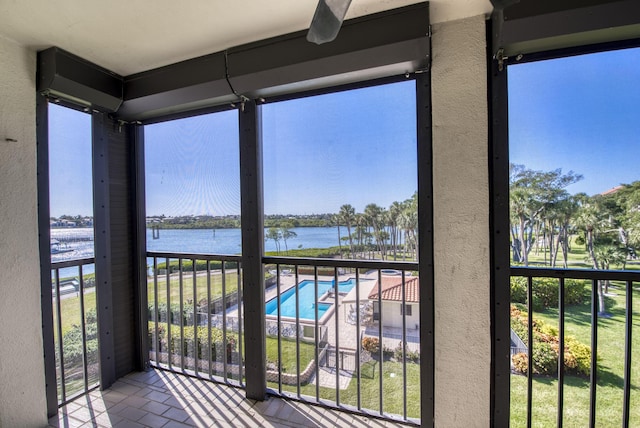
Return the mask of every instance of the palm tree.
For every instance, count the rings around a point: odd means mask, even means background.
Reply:
[[[598,269],[599,268],[597,255],[594,248],[595,235],[602,226],[603,224],[603,214],[594,203],[587,203],[581,207],[575,220],[576,226],[583,229],[585,232],[585,242],[588,255],[587,259],[591,261],[594,269]],[[604,298],[603,281],[597,281],[598,285],[599,307],[599,313],[603,315],[605,314],[605,305]]]
[[[368,204],[365,208],[364,213],[367,218],[368,222],[372,227],[373,231],[373,236],[375,237],[377,245],[381,255],[381,257],[384,261],[384,243],[381,239],[382,237],[380,232],[382,231],[383,212],[382,208],[375,204]]]
[[[338,235],[339,251],[341,258],[343,257],[342,252],[342,243],[340,227],[341,225],[341,220],[340,216],[336,214],[332,218],[334,222],[337,226]]]
[[[280,229],[280,235],[284,242],[285,246],[285,250],[288,255],[288,251],[287,240],[293,238],[297,237],[297,233],[288,228],[293,226],[289,223],[285,223]]]
[[[397,258],[397,250],[399,238],[400,231],[398,225],[399,218],[403,210],[403,204],[397,201],[392,203],[390,207],[388,212],[388,216],[389,224],[391,228],[391,244],[393,248],[394,260],[398,259]]]
[[[609,270],[611,265],[622,265],[626,260],[626,253],[625,249],[612,245],[600,245],[595,247],[594,251],[600,264],[601,270]],[[607,294],[610,283],[610,280],[604,280],[604,293]]]
[[[267,234],[265,235],[265,239],[268,240],[270,239],[274,241],[276,248],[277,254],[281,253],[280,252],[280,244],[279,242],[282,237],[282,235],[280,229],[274,227],[270,227],[272,228],[269,228]]]
[[[340,210],[338,215],[347,227],[351,256],[352,260],[355,257],[352,234],[351,233],[351,226],[355,221],[355,208],[349,204],[345,204],[340,207]]]

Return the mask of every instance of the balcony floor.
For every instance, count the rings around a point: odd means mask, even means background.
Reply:
[[[132,427],[174,428],[183,427],[329,427],[338,426],[361,427],[406,427],[406,425],[352,414],[273,397],[261,402],[245,398],[245,391],[240,389],[161,370],[151,370],[147,372],[132,373],[119,380],[109,389],[102,391],[96,390],[60,408],[58,416],[50,419],[50,427],[116,427],[121,428]]]

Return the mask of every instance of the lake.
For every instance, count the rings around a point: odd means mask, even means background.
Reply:
[[[186,253],[217,254],[241,254],[241,229],[159,229],[159,239],[153,239],[153,233],[151,229],[146,229],[147,251]],[[75,259],[93,257],[93,230],[89,228],[79,228],[75,229],[51,229],[51,238],[59,240],[63,249],[71,251],[52,254],[52,261],[56,262]],[[326,248],[338,245],[338,231],[336,226],[332,227],[317,227],[295,228],[289,229],[298,236],[287,240],[288,249],[309,248]],[[77,275],[77,268],[69,268],[61,270],[61,277]],[[277,251],[274,241],[265,239],[265,251]],[[91,265],[84,268],[84,273],[93,273],[95,268]],[[341,227],[340,233],[342,237],[347,235],[346,227]],[[284,241],[280,241],[281,253],[285,251]]]

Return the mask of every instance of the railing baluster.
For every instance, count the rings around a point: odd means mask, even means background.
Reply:
[[[597,379],[597,343],[598,337],[597,333],[598,319],[598,295],[597,280],[593,279],[592,282],[591,309],[591,359],[590,382],[590,398],[589,415],[590,427],[595,427],[596,419],[596,401]]]
[[[196,376],[199,376],[198,365],[199,367],[198,348],[199,350],[198,341],[198,334],[197,311],[197,305],[198,301],[197,294],[197,280],[196,259],[192,259],[193,288],[193,309],[192,313],[193,335],[193,350],[192,350],[194,365],[194,371]]]
[[[63,346],[62,323],[61,301],[60,286],[59,269],[55,269],[55,279],[56,301],[57,321],[58,345],[60,367],[60,371],[61,393],[62,402],[66,402],[66,380],[64,362],[64,350]]]
[[[159,353],[159,346],[160,342],[159,333],[159,301],[158,280],[157,276],[158,272],[157,262],[157,258],[153,256],[153,271],[154,303],[154,316],[155,344],[156,364],[160,364]]]
[[[355,283],[356,291],[356,358],[356,366],[355,366],[357,373],[357,409],[361,411],[361,370],[360,363],[361,365],[360,351],[362,344],[360,338],[360,330],[361,326],[360,313],[360,282],[359,271],[360,270],[356,269],[356,285]]]
[[[171,308],[170,281],[170,258],[167,257],[165,266],[166,268],[165,277],[166,275],[166,285],[167,309],[167,363],[169,368],[172,369],[172,354],[173,356],[172,344],[171,327],[173,319],[173,314]]]
[[[183,277],[183,259],[179,257],[178,261],[179,273],[179,301],[180,341],[180,367],[183,372],[185,371],[184,362],[184,302]]]
[[[533,338],[533,278],[530,276],[527,277],[527,299],[528,321],[527,325],[528,337],[528,350],[527,355],[528,359],[527,380],[527,427],[531,428],[532,424],[532,397],[533,375],[532,377],[533,369],[533,345],[534,347]]]
[[[382,270],[378,268],[378,287],[377,285],[378,310],[379,356],[379,411],[380,415],[384,415],[383,402],[383,365],[384,349],[383,330],[383,324],[382,297],[381,299],[382,291]]]
[[[236,262],[237,270],[236,268],[237,296],[237,306],[238,316],[237,320],[238,324],[238,350],[239,354],[238,373],[239,379],[238,381],[240,385],[244,385],[243,378],[243,334],[242,330],[243,326],[242,317],[242,307],[243,292],[241,274],[241,266],[240,261]]]
[[[223,345],[223,378],[225,382],[228,382],[228,378],[227,374],[228,370],[227,361],[229,352],[228,351],[227,323],[227,318],[226,313],[227,309],[226,290],[226,266],[223,260],[221,267],[221,281],[222,303],[222,333],[223,337],[222,341]]]
[[[406,298],[406,281],[405,272],[403,269],[402,274],[401,297],[403,307],[402,316],[402,353],[403,375],[403,416],[404,420],[407,420],[407,378],[406,355],[407,351],[406,332],[406,313],[407,309]]]
[[[79,293],[81,326],[82,336],[82,345],[83,351],[82,356],[83,364],[83,368],[84,390],[88,390],[88,366],[87,343],[86,326],[85,313],[84,290],[84,284],[82,264],[78,265],[79,275]]]
[[[559,335],[558,362],[558,396],[557,419],[557,427],[562,428],[563,424],[564,375],[564,357],[565,337],[564,333],[565,327],[565,279],[560,277],[559,282],[558,304],[559,316],[559,325],[558,329]]]
[[[625,328],[625,351],[624,374],[624,391],[623,414],[623,428],[629,428],[630,412],[630,402],[631,380],[631,369],[632,359],[631,361],[632,349],[633,311],[633,281],[626,281],[626,297]]]
[[[278,392],[282,395],[282,354],[281,331],[281,286],[280,282],[281,278],[280,269],[280,265],[276,263],[276,292],[277,320],[277,338],[278,372]],[[295,286],[297,287],[297,283]]]
[[[335,356],[336,378],[336,406],[340,407],[340,368],[341,368],[339,360],[340,349],[339,342],[339,313],[338,309],[339,303],[339,295],[338,291],[339,287],[338,268],[334,266],[334,306],[335,328],[336,349]]]
[[[207,284],[207,329],[208,347],[207,351],[208,359],[208,371],[209,379],[213,378],[212,377],[212,342],[212,326],[211,289],[211,261],[207,260],[206,264]],[[222,263],[224,266],[224,261]]]
[[[319,349],[318,349],[320,341],[318,335],[319,335],[318,300],[319,299],[318,292],[319,294],[318,285],[318,271],[317,266],[314,266],[314,299],[315,329],[314,335],[315,339],[315,366],[316,380],[315,384],[316,401],[319,401],[320,394],[319,389],[320,385],[319,372],[320,369],[319,364]],[[325,358],[327,358],[326,353],[325,354]]]
[[[299,289],[298,285],[299,279],[298,265],[294,265],[295,289],[296,316],[296,323],[295,321],[296,329],[296,365],[297,369],[296,374],[296,383],[297,397],[300,398],[301,397],[300,374],[301,369],[300,356],[300,318]]]

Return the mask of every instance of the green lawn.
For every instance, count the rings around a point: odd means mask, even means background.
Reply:
[[[598,371],[596,413],[598,427],[620,427],[622,422],[624,359],[625,297],[624,289],[620,287],[612,287],[609,291],[616,294],[606,298],[607,312],[611,313],[611,318],[599,318],[598,323]],[[588,425],[589,409],[589,379],[575,376],[566,376],[564,391],[564,427],[582,427]],[[556,426],[557,392],[557,379],[542,377],[535,377],[533,382],[532,405],[532,418],[535,426],[546,427]],[[633,314],[632,353],[634,357],[632,367],[632,380],[630,426],[640,426],[640,365],[637,360],[640,349],[640,291],[636,285],[633,295]],[[590,344],[591,327],[590,304],[566,307],[565,332],[586,344]],[[516,427],[526,426],[526,413],[527,381],[525,376],[511,375],[511,426]],[[558,310],[554,308],[539,312],[534,312],[533,319],[540,319],[549,324],[558,327]]]
[[[385,361],[383,365],[383,412],[403,416],[403,387],[402,364],[397,362]],[[380,364],[376,361],[370,361],[363,364],[360,385],[361,408],[377,412],[380,410],[379,403],[379,388]],[[407,362],[407,417],[412,418],[420,418],[420,368],[419,364]],[[358,380],[354,377],[350,382],[348,388],[340,391],[340,403],[357,407],[358,387]],[[320,387],[320,399],[336,401],[335,389]],[[316,398],[316,385],[311,383],[301,387],[301,394]],[[283,391],[296,393],[296,385],[283,385]],[[269,382],[268,386],[277,390],[278,384]]]
[[[207,289],[208,285],[206,272],[199,272],[196,276],[196,300],[206,299],[207,295]],[[193,272],[183,272],[182,277],[182,288],[184,301],[193,299]],[[225,290],[227,295],[237,292],[238,286],[238,273],[234,270],[225,272]],[[222,274],[219,272],[212,272],[210,278],[212,299],[222,296]],[[172,274],[169,279],[170,297],[172,302],[179,302],[180,290],[180,278],[178,274]],[[158,275],[157,288],[158,286],[158,297],[159,303],[166,302],[166,288],[167,282],[166,275]],[[148,300],[150,303],[154,301],[154,279],[148,279]]]

